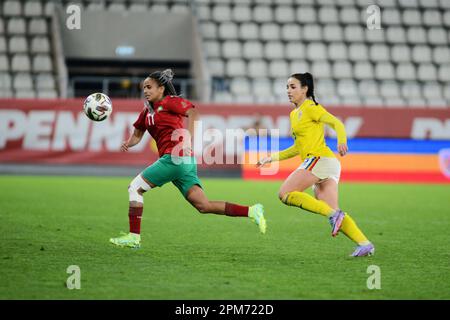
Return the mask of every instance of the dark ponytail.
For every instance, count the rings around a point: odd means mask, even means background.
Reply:
[[[314,86],[314,82],[312,74],[308,72],[304,72],[306,73],[300,73],[292,74],[291,77],[296,78],[300,82],[302,87],[307,86],[308,88],[306,95],[306,96],[311,98],[317,106],[318,104],[316,100],[315,101]]]
[[[173,78],[174,74],[172,70],[171,69],[167,69],[163,71],[156,71],[152,73],[147,77],[153,79],[161,86],[164,86],[165,90],[164,91],[164,96],[169,95],[177,95],[177,93],[172,83]]]

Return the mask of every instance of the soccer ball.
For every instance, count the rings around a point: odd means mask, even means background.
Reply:
[[[106,95],[102,93],[94,93],[89,95],[84,102],[83,107],[84,112],[88,118],[94,121],[102,121],[109,117],[113,110],[112,105],[111,99]]]

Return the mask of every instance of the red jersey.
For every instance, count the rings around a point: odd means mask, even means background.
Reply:
[[[186,112],[195,106],[189,101],[177,96],[166,96],[160,101],[154,103],[152,108],[149,104],[145,106],[143,110],[134,124],[134,128],[144,131],[148,131],[155,141],[157,145],[158,151],[160,157],[166,154],[170,154],[175,146],[182,142],[183,137],[178,135],[177,139],[172,138],[173,133],[175,130],[184,128],[183,122],[183,118],[187,117]],[[181,156],[191,156],[191,154],[186,154],[180,147],[181,151],[176,155]]]

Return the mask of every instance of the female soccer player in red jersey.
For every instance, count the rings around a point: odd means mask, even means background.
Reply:
[[[140,247],[140,226],[144,203],[143,194],[150,189],[161,186],[168,182],[172,182],[180,191],[188,202],[201,213],[210,213],[231,216],[248,217],[257,224],[261,233],[266,233],[266,223],[262,205],[258,204],[249,207],[222,201],[211,201],[206,197],[197,174],[197,166],[196,161],[189,146],[191,141],[183,141],[183,136],[180,132],[183,128],[183,118],[188,116],[190,137],[193,137],[194,122],[197,118],[197,111],[191,102],[178,96],[172,84],[173,72],[168,68],[167,70],[154,72],[145,79],[143,85],[143,90],[146,101],[145,106],[134,124],[134,131],[130,138],[122,144],[121,150],[126,151],[140,142],[146,130],[156,141],[160,158],[132,180],[128,188],[129,196],[129,218],[130,232],[119,237],[110,239],[110,242],[118,246],[136,248]]]
[[[269,157],[264,158],[259,161],[260,166],[273,161],[279,161],[299,155],[304,162],[284,181],[279,192],[279,198],[285,205],[296,206],[308,211],[327,216],[332,227],[332,236],[336,236],[340,230],[352,240],[357,243],[357,247],[352,256],[364,256],[373,254],[375,249],[373,245],[364,235],[350,216],[339,209],[338,200],[338,185],[341,169],[340,163],[330,148],[326,145],[324,137],[324,124],[328,125],[335,129],[338,137],[338,151],[341,156],[345,155],[348,150],[345,128],[342,122],[325,110],[315,99],[313,76],[309,73],[300,73],[291,75],[287,82],[287,92],[290,102],[296,107],[290,114],[291,129],[294,140],[294,144],[287,149],[273,154]],[[315,198],[303,191],[312,186]]]

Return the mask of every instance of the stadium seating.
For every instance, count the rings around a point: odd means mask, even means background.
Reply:
[[[412,107],[427,105],[431,107],[450,106],[450,1],[444,0],[220,0],[60,0],[62,4],[76,3],[86,10],[181,12],[191,11],[197,18],[207,66],[213,81],[211,100],[221,102],[249,101],[258,103],[267,101],[286,102],[285,79],[292,73],[310,71],[316,78],[316,95],[319,101],[335,104],[347,103],[351,106],[397,106]],[[53,0],[24,1],[20,0],[6,0],[0,9],[0,75],[9,74],[9,79],[15,79],[16,73],[32,75],[32,89],[40,96],[38,89],[57,90],[48,18],[55,4]],[[367,7],[375,2],[382,10],[381,29],[366,29]],[[4,92],[15,91],[15,81],[4,80]]]

